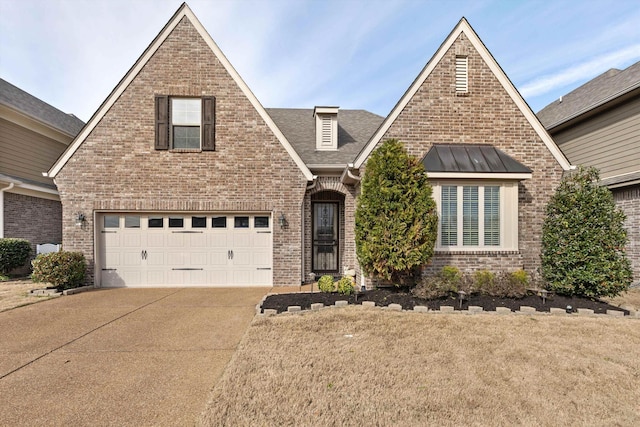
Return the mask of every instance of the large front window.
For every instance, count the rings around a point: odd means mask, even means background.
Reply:
[[[445,250],[517,250],[517,183],[509,183],[480,185],[473,182],[463,183],[447,183],[443,182],[434,184],[435,192],[440,214],[438,243],[436,249]]]

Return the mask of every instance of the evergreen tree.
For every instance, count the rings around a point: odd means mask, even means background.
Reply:
[[[629,260],[626,256],[627,233],[623,226],[625,215],[615,204],[610,190],[598,184],[599,176],[597,169],[580,167],[574,172],[564,178],[546,208],[546,216],[543,226],[541,261],[543,276],[551,290],[560,294],[585,296],[589,297],[616,296],[621,292],[627,290],[632,280],[632,272]]]
[[[437,220],[436,204],[432,197],[432,190],[423,166],[415,157],[408,155],[402,143],[396,140],[387,140],[370,155],[361,184],[361,193],[357,200],[355,233],[357,254],[360,265],[366,274],[399,285],[413,285],[420,270],[433,256],[437,230]]]

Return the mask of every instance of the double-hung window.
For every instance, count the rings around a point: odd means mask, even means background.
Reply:
[[[200,98],[171,98],[171,124],[172,148],[177,149],[200,149],[201,129],[202,104]]]
[[[452,251],[461,250],[517,250],[517,183],[440,182],[434,184],[435,193],[440,217],[438,239],[436,249]]]
[[[209,97],[193,98],[176,96],[156,95],[155,100],[155,150],[192,150],[215,151],[215,97]]]

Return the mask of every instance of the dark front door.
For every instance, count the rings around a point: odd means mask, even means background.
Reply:
[[[314,272],[338,273],[338,251],[339,247],[338,212],[338,203],[326,202],[317,202],[313,204],[313,233],[312,246],[313,244],[312,268]]]

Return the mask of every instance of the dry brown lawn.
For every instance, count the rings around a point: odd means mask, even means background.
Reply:
[[[200,425],[257,426],[379,425],[384,426],[450,425],[640,425],[640,320],[593,317],[519,316],[402,313],[353,307],[255,319],[222,377],[213,390],[208,406],[200,420]]]
[[[46,284],[38,283],[34,283],[30,280],[27,279],[23,280],[15,280],[3,282],[0,282],[0,312],[21,306],[53,298],[49,296],[34,296],[29,293],[30,290],[35,289],[39,289],[47,286]]]

